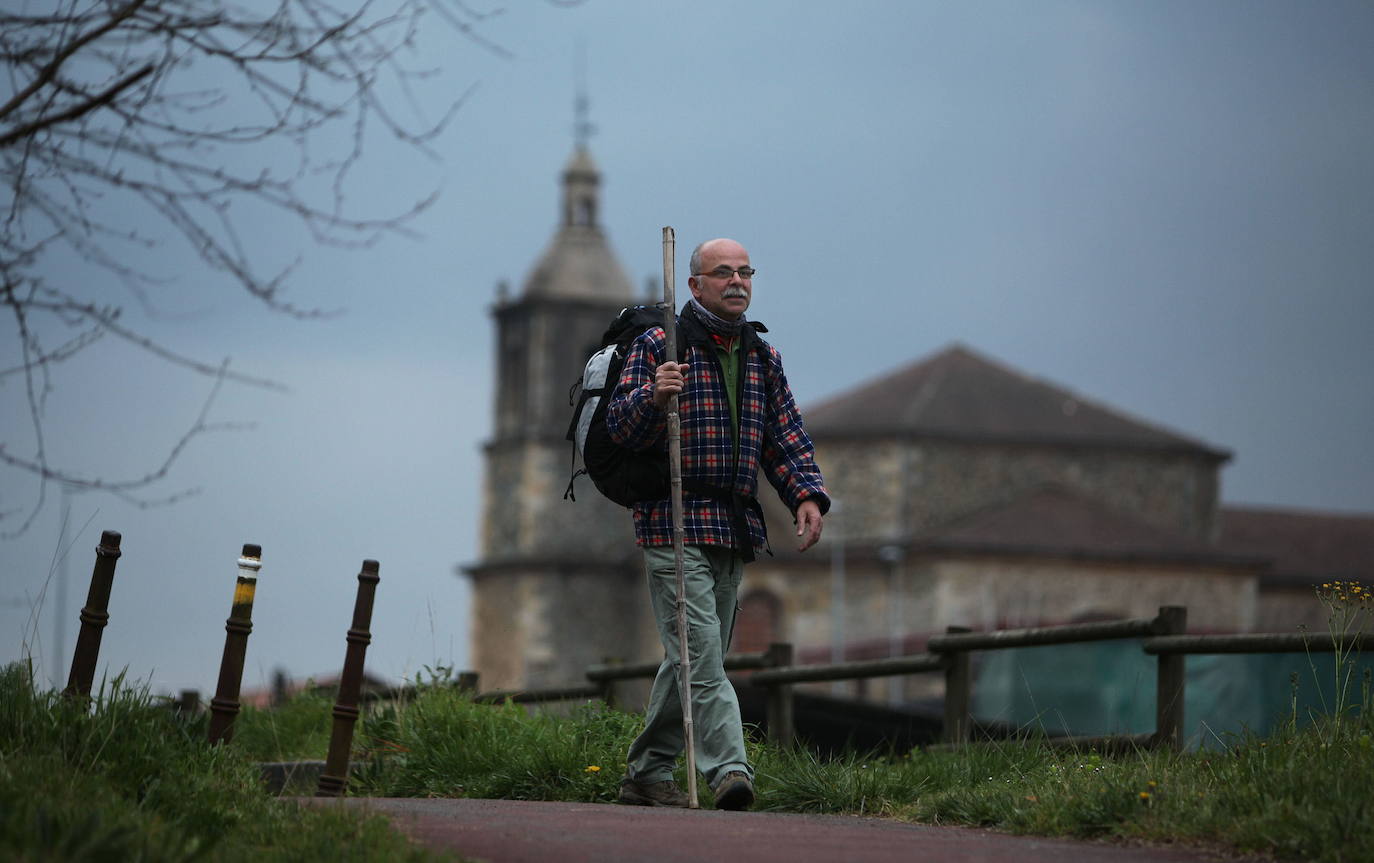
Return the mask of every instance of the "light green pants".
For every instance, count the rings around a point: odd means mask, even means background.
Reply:
[[[689,545],[684,548],[684,577],[691,671],[691,696],[697,768],[712,787],[730,771],[740,771],[753,778],[753,771],[747,762],[738,702],[734,688],[724,673],[723,658],[729,644],[735,617],[737,595],[745,564],[730,548]],[[676,762],[685,749],[679,686],[680,653],[676,614],[676,574],[672,546],[643,549],[651,602],[665,656],[651,689],[644,730],[632,744],[627,759],[628,774],[638,782],[650,783],[671,779]]]

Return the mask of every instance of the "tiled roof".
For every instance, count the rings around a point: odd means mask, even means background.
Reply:
[[[1198,453],[1223,462],[1231,454],[1093,402],[1059,386],[1025,375],[958,344],[804,410],[808,431],[819,440],[859,436],[918,435],[946,438],[1173,450]]]
[[[918,538],[917,550],[1005,554],[1231,566],[1259,568],[1264,558],[1254,554],[1228,552],[1182,534],[1148,524],[1129,514],[1120,512],[1068,489],[1050,486],[1032,491],[1004,504],[990,506],[924,538]]]
[[[1219,547],[1226,551],[1265,555],[1273,560],[1271,570],[1261,579],[1265,586],[1304,588],[1329,580],[1358,580],[1374,583],[1374,516],[1254,507],[1229,506],[1221,508]]]

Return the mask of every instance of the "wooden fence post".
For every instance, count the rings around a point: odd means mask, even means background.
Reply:
[[[209,725],[208,739],[211,744],[232,741],[233,723],[240,709],[239,696],[248,638],[252,630],[251,618],[258,573],[261,567],[261,545],[245,544],[237,564],[239,570],[230,615],[225,624],[226,637],[216,692],[210,703],[212,713]]]
[[[1161,653],[1158,657],[1156,718],[1156,729],[1153,742],[1156,746],[1166,746],[1177,751],[1181,746],[1181,734],[1184,721],[1186,671],[1185,666],[1186,655],[1181,653]],[[1180,606],[1166,606],[1160,608],[1154,624],[1154,634],[1159,635],[1181,635],[1187,631],[1187,608]]]
[[[93,682],[104,627],[109,623],[108,606],[116,563],[120,555],[121,533],[105,530],[96,549],[97,557],[89,589],[87,601],[80,613],[81,627],[70,668],[69,679],[64,694],[69,697],[89,698]],[[65,614],[67,609],[59,609],[59,614]]]
[[[968,742],[970,736],[971,720],[970,711],[971,689],[970,652],[965,650],[956,650],[946,654],[944,713],[944,721],[942,735],[943,743],[960,744]],[[970,632],[969,627],[949,626],[945,631],[949,634]]]
[[[768,737],[779,746],[787,748],[792,747],[795,737],[795,726],[793,688],[791,684],[774,684],[767,687],[767,697],[766,720]],[[788,643],[771,643],[766,652],[770,668],[782,668],[792,666],[794,653],[793,645]]]
[[[379,581],[379,563],[375,560],[364,560],[359,576],[352,626],[347,633],[347,650],[336,703],[333,712],[334,722],[325,767],[319,779],[316,797],[343,797],[348,781],[350,753],[355,723],[360,714],[358,706],[360,698],[366,648],[370,642],[370,624],[376,587]]]
[[[613,708],[616,703],[616,693],[618,681],[612,678],[608,678],[600,682],[601,693],[601,697],[608,709]],[[603,664],[608,667],[618,667],[624,664],[623,660],[619,657],[604,657]]]
[[[184,689],[180,691],[178,700],[176,703],[176,711],[178,715],[189,718],[196,716],[200,711],[200,691],[193,689]]]

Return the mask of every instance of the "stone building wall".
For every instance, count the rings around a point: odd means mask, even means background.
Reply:
[[[1328,632],[1330,610],[1315,597],[1314,587],[1302,587],[1265,590],[1260,595],[1257,613],[1256,631],[1286,633],[1303,631],[1320,634]]]
[[[570,387],[579,380],[590,353],[599,345],[601,335],[626,303],[544,298],[497,305],[492,312],[497,324],[497,381],[494,440],[564,438],[571,415]]]
[[[514,688],[524,684],[528,665],[548,664],[555,655],[545,624],[550,593],[541,588],[539,576],[523,573],[503,572],[489,575],[473,574],[470,614],[470,665],[481,674],[480,684],[483,689]]]
[[[1190,630],[1220,632],[1255,632],[1262,620],[1257,576],[1253,570],[1208,566],[1170,566],[1059,558],[959,556],[919,557],[893,565],[870,563],[846,565],[844,637],[850,644],[875,643],[892,637],[894,613],[901,617],[900,635],[914,637],[943,632],[950,625],[987,629],[1056,624],[1084,618],[1117,617],[1153,617],[1162,605],[1187,605]],[[782,566],[763,563],[748,567],[740,596],[766,590],[782,600],[781,636],[802,648],[828,647],[832,636],[832,573],[828,567],[813,565]],[[900,592],[900,599],[892,595],[894,583]]]
[[[657,644],[639,570],[628,569],[560,567],[554,560],[543,566],[520,570],[490,569],[473,573],[472,626],[472,665],[481,671],[481,688],[525,688],[585,684],[585,668],[614,657],[637,661],[656,657],[645,654],[646,636]]]
[[[1258,619],[1258,577],[1251,571],[1210,567],[1185,567],[1073,560],[969,557],[945,559],[935,564],[936,598],[933,611],[941,626],[960,625],[982,630],[1067,622],[1085,618],[1116,617],[1154,617],[1163,605],[1187,606],[1189,630],[1208,632],[1252,632]]]
[[[850,539],[876,541],[919,535],[989,506],[1005,503],[1037,487],[1052,483],[1073,489],[1153,525],[1208,542],[1213,538],[1218,493],[1217,466],[1201,456],[1178,453],[908,438],[883,440],[817,441],[817,453]]]
[[[504,561],[525,556],[562,556],[576,559],[597,558],[616,563],[634,550],[634,541],[630,511],[604,498],[585,475],[578,478],[575,485],[576,501],[563,499],[571,472],[572,445],[564,440],[497,442],[487,446],[481,539],[484,561]]]
[[[1150,565],[1058,558],[999,558],[987,556],[920,556],[894,563],[876,562],[870,553],[866,560],[846,562],[843,637],[853,658],[870,658],[920,651],[926,637],[944,632],[950,625],[982,630],[1058,624],[1081,619],[1153,617],[1163,605],[1183,605],[1189,609],[1189,630],[1211,632],[1259,631],[1262,618],[1257,576],[1252,569]],[[832,573],[824,553],[816,559],[784,563],[762,562],[747,569],[741,597],[761,590],[779,598],[782,609],[776,636],[794,644],[802,661],[829,662],[833,634]],[[842,691],[878,700],[907,700],[940,695],[941,676],[927,674],[844,685]],[[829,692],[837,687],[818,683],[812,689]]]
[[[584,683],[586,667],[611,657],[642,659],[647,611],[629,511],[603,498],[585,476],[577,479],[575,501],[563,498],[574,466],[572,444],[564,439],[571,418],[570,389],[580,378],[585,361],[623,305],[623,301],[543,296],[499,303],[492,312],[496,322],[496,383],[493,439],[486,445],[479,563],[467,569],[472,581],[471,665],[481,673],[483,688],[523,688]]]
[[[891,602],[891,589],[894,584],[901,590],[900,629],[905,634],[926,633],[934,616],[927,563],[892,567],[861,564],[847,566],[844,578],[845,613],[842,623],[844,641],[851,645],[882,640],[891,636],[895,606]],[[829,567],[810,565],[784,566],[760,563],[748,567],[741,589],[742,601],[755,592],[767,592],[780,600],[781,612],[777,634],[779,640],[790,642],[810,655],[822,654],[831,645],[834,631],[833,594],[833,574]]]
[[[635,548],[630,512],[602,497],[586,477],[579,478],[577,501],[562,499],[570,471],[570,444],[560,441],[491,443],[487,452],[482,533],[483,562],[472,570],[472,665],[482,673],[484,688],[567,685],[583,682],[585,667],[615,657],[633,661],[645,658],[645,626],[652,637],[639,554]]]

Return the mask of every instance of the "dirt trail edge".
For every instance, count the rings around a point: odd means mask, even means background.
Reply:
[[[488,863],[617,863],[622,860],[670,863],[722,860],[732,863],[834,863],[838,861],[976,863],[1196,863],[1227,858],[1186,848],[1132,847],[1058,839],[1006,835],[977,829],[915,825],[883,819],[846,816],[752,813],[634,807],[603,804],[466,799],[363,798],[293,798],[301,804],[358,808],[388,816],[400,831],[424,845]]]

